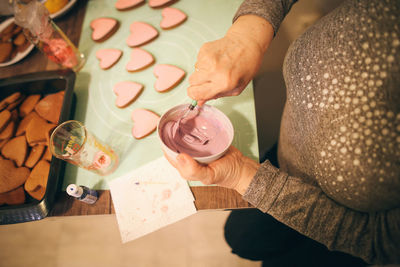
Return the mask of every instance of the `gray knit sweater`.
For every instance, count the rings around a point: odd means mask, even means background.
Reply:
[[[262,164],[243,198],[258,208],[299,232],[326,245],[329,249],[346,252],[359,257],[370,263],[400,263],[400,44],[400,0],[348,0],[308,29],[303,35],[291,45],[285,59],[283,72],[287,89],[287,98],[282,118],[278,153],[280,169],[275,168],[268,161]],[[242,4],[235,17],[247,14],[255,14],[269,21],[277,32],[281,22],[295,1],[283,0],[249,0]]]

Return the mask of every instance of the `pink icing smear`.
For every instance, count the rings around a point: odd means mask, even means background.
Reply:
[[[161,128],[161,138],[165,145],[169,147],[172,150],[178,153],[186,153],[193,157],[205,157],[217,154],[221,152],[229,145],[230,139],[227,131],[222,123],[215,114],[208,112],[202,112],[201,109],[198,115],[196,111],[191,111],[188,116],[181,121],[177,130],[177,124],[180,117],[183,113],[178,114],[164,123]]]

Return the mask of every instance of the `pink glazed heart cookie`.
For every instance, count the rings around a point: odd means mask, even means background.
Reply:
[[[118,62],[122,55],[122,51],[118,49],[114,49],[113,48],[109,49],[102,49],[97,51],[96,53],[96,57],[100,62],[100,67],[103,69],[108,69]]]
[[[145,68],[151,65],[154,61],[154,57],[150,53],[143,49],[139,48],[133,48],[131,53],[131,57],[129,62],[127,63],[126,68],[127,71],[137,71]]]
[[[169,29],[177,26],[184,22],[187,18],[187,15],[180,10],[179,9],[167,7],[162,10],[162,15],[163,19],[160,23],[160,27],[163,29]]]
[[[162,7],[168,5],[169,5],[175,2],[177,0],[149,0],[148,4],[149,4],[150,7],[155,8]]]
[[[141,92],[144,86],[140,84],[135,82],[127,81],[123,81],[125,82],[120,82],[118,83],[114,86],[113,91],[117,96],[116,102],[115,103],[117,107],[122,108],[133,102]]]
[[[100,17],[102,18],[93,19],[95,20],[91,21],[90,26],[91,27],[93,31],[91,36],[92,40],[96,41],[97,42],[102,42],[109,38],[110,37],[115,33],[119,26],[119,22],[116,19],[104,17]]]
[[[185,71],[175,66],[171,65],[163,64],[159,64],[154,67],[153,73],[157,78],[156,83],[155,81],[154,88],[159,92],[164,92],[174,87],[183,79],[185,75]]]
[[[146,43],[150,42],[158,36],[158,32],[154,27],[149,24],[141,22],[133,22],[130,26],[130,30],[131,34],[128,38],[126,42],[127,42],[128,46],[133,47],[139,46]]]
[[[119,0],[115,3],[115,7],[116,9],[121,11],[130,9],[135,7],[145,2],[145,0]]]
[[[134,122],[134,125],[132,129],[132,134],[134,138],[139,139],[145,137],[153,132],[156,128],[160,117],[158,115],[151,111],[146,109],[140,109],[140,108],[132,111],[131,116],[132,121]]]

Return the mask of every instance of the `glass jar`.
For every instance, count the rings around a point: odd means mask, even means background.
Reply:
[[[49,12],[43,4],[35,0],[29,1],[30,0],[14,1],[13,6],[14,11],[15,23],[24,28],[23,31],[28,40],[32,43],[44,54],[51,60],[63,67],[71,69],[77,73],[82,68],[85,63],[85,57],[58,26],[53,21],[50,17]]]

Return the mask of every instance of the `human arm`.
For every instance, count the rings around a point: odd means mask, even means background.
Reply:
[[[281,22],[296,0],[247,0],[242,3],[234,18],[234,22],[223,38],[210,42],[204,44],[200,49],[195,66],[196,70],[189,78],[190,85],[188,89],[188,95],[193,99],[198,100],[200,105],[206,101],[224,96],[230,96],[239,95],[245,88],[249,82],[253,79],[260,67],[264,54],[278,29]]]
[[[357,256],[369,263],[381,264],[400,263],[400,212],[400,208],[395,208],[388,210],[368,213],[354,210],[346,207],[328,197],[320,187],[306,183],[301,178],[291,176],[273,166],[267,161],[260,165],[256,162],[244,156],[236,148],[231,147],[225,156],[207,165],[199,164],[189,156],[185,154],[178,155],[176,159],[167,158],[185,179],[201,181],[205,184],[213,184],[234,189],[243,196],[243,198],[262,211],[269,214],[293,229],[325,245],[331,250],[337,250]]]
[[[223,187],[234,189],[243,195],[258,169],[260,165],[259,163],[243,155],[238,149],[233,146],[231,146],[225,155],[219,159],[206,165],[200,164],[191,157],[184,153],[179,154],[176,159],[170,158],[166,153],[165,156],[172,165],[179,171],[181,176],[188,180],[202,181],[201,182],[207,185],[212,184],[216,184]]]
[[[196,70],[189,78],[190,85],[188,89],[188,96],[198,101],[200,105],[206,101],[224,96],[232,96],[240,94],[255,75],[260,67],[264,53],[273,37],[273,27],[264,19],[254,15],[246,15],[237,19],[223,38],[210,42],[204,44],[200,49],[195,66]]]
[[[305,183],[301,178],[291,176],[273,166],[268,162],[264,162],[244,194],[243,198],[262,211],[271,215],[281,222],[303,234],[325,245],[331,250],[343,251],[359,257],[369,263],[381,264],[396,263],[400,262],[400,207],[387,210],[369,213],[354,210],[346,207],[331,199],[317,186]]]

